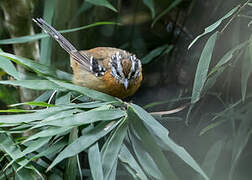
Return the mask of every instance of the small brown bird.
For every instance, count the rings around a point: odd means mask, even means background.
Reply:
[[[89,50],[79,51],[65,38],[56,30],[42,19],[38,18],[32,20],[48,34],[57,41],[64,50],[69,53],[72,67],[73,71],[73,82],[78,85],[97,90],[119,98],[124,98],[133,95],[137,90],[140,86],[142,79],[142,72],[141,61],[134,55],[124,50],[108,47],[100,47],[94,48]]]

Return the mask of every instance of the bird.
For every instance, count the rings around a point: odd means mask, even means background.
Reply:
[[[70,62],[73,72],[73,82],[74,84],[86,87],[92,89],[123,99],[127,97],[131,96],[140,88],[141,82],[143,78],[141,61],[136,56],[136,55],[124,50],[116,48],[110,47],[98,47],[87,50],[83,50],[79,51],[59,32],[45,21],[41,18],[33,18],[32,20],[46,33],[59,43],[59,44],[70,56]]]

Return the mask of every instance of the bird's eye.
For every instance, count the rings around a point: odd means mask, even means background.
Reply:
[[[130,79],[134,78],[136,71],[135,71],[131,72],[131,73],[128,79]]]

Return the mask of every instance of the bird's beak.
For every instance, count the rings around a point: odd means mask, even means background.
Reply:
[[[127,91],[128,87],[129,83],[127,79],[125,79],[124,82],[124,86]]]

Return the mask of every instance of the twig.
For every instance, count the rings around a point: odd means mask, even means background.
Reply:
[[[221,33],[223,33],[228,26],[239,14],[244,7],[248,5],[246,4],[248,4],[250,0],[249,0],[241,6],[240,7],[237,11],[233,17],[232,15],[232,17],[227,23],[224,27],[220,32]]]
[[[153,112],[152,112],[149,114],[156,115],[162,115],[160,116],[165,115],[167,115],[176,113],[181,111],[188,107],[190,104],[191,103],[188,103],[186,104],[175,109],[174,109],[167,111]]]

